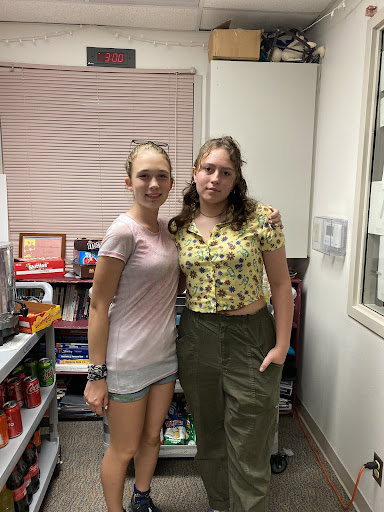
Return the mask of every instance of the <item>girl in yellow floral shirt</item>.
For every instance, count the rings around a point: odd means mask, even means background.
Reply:
[[[269,223],[270,209],[248,198],[246,183],[242,175],[242,159],[238,144],[229,136],[208,140],[202,147],[195,163],[192,181],[184,195],[182,212],[169,223],[178,250],[180,266],[186,278],[186,307],[181,319],[177,344],[180,380],[195,421],[197,437],[197,450],[196,462],[207,492],[210,506],[209,512],[221,511],[242,512],[265,512],[268,508],[268,494],[270,474],[270,455],[278,417],[279,387],[283,364],[289,347],[293,310],[293,301],[282,230]],[[268,312],[262,290],[263,264],[266,269],[271,288],[275,318]]]

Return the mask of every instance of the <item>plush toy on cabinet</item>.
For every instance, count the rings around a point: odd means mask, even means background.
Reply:
[[[278,28],[276,32],[263,34],[261,45],[261,56],[260,60],[275,62],[303,62],[307,63],[311,62],[318,63],[325,55],[325,46],[319,46],[314,42],[308,41],[302,32],[296,29],[282,29]]]

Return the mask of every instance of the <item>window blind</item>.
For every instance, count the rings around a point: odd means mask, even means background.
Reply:
[[[171,216],[179,212],[183,190],[191,176],[193,141],[193,71],[113,70],[86,68],[5,68],[0,68],[0,115],[4,171],[7,177],[10,238],[14,248],[14,256],[18,254],[19,232],[66,233],[66,267],[71,265],[74,239],[80,237],[101,238],[113,220],[132,205],[133,197],[125,188],[125,161],[135,139],[160,141],[168,144],[175,183],[167,201],[161,208],[160,214]]]

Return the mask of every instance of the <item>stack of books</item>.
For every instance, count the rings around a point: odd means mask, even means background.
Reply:
[[[75,321],[81,319],[87,319],[89,314],[89,306],[90,302],[89,293],[89,288],[85,286],[79,286],[75,284],[70,284],[66,285],[58,285],[54,287],[53,298],[53,304],[59,304],[61,309],[62,320],[67,321]]]
[[[281,380],[280,385],[280,392],[279,411],[288,411],[292,410],[292,399],[293,385],[293,381],[283,380]]]
[[[56,333],[56,343],[55,347],[56,359],[56,365],[64,366],[67,365],[78,365],[86,367],[89,362],[89,358],[88,345],[83,333],[74,333],[71,329],[71,331],[60,333]],[[56,368],[60,370],[57,366]]]
[[[72,375],[68,381],[66,390],[64,395],[59,402],[59,408],[58,415],[60,420],[89,419],[100,419],[96,414],[91,411],[85,403],[84,397],[83,395],[86,383],[86,376],[82,375]]]

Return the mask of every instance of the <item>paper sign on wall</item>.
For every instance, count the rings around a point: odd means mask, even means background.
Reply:
[[[380,239],[379,253],[378,268],[378,272],[377,293],[377,298],[382,301],[384,301],[384,236],[381,236]]]
[[[369,214],[368,228],[368,232],[371,234],[384,236],[384,193],[383,182],[378,181],[376,182],[372,182],[371,187],[371,192]]]
[[[8,217],[7,194],[6,174],[0,174],[0,241],[6,242],[9,241]]]
[[[383,91],[384,89],[384,52],[382,52],[381,54],[381,58],[380,75],[380,91]]]
[[[381,98],[379,108],[379,114],[380,128],[384,126],[384,98]]]

